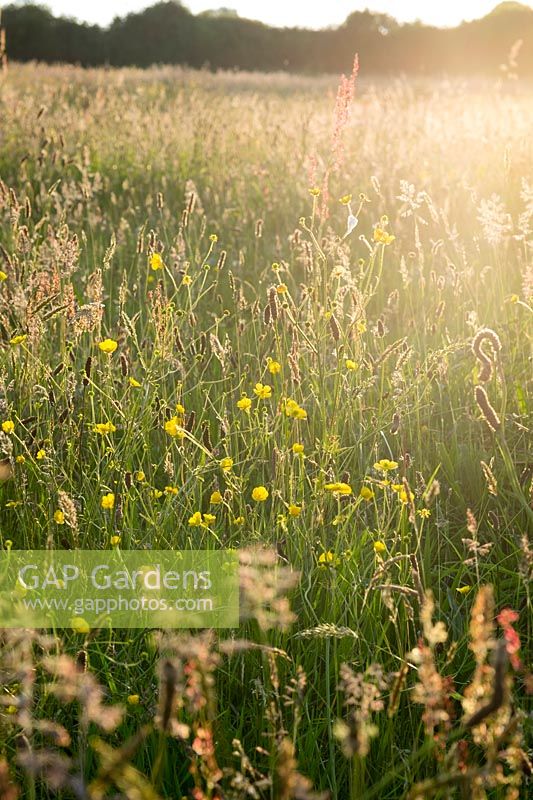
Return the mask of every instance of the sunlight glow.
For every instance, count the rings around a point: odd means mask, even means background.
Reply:
[[[425,0],[341,0],[325,3],[310,3],[306,0],[271,0],[267,3],[262,0],[187,0],[184,4],[194,13],[221,7],[233,9],[242,17],[257,19],[271,25],[316,28],[340,25],[352,11],[365,10],[368,6],[373,10],[387,13],[402,22],[420,20],[428,24],[440,26],[451,26],[486,15],[498,4],[498,0],[463,0],[459,2],[429,2]],[[82,0],[50,0],[47,4],[54,13],[73,17],[93,23],[108,25],[114,17],[140,10],[152,4],[149,0],[94,0],[89,4]]]

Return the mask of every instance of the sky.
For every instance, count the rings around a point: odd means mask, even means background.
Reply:
[[[260,20],[271,25],[318,28],[341,24],[351,12],[369,7],[373,10],[389,13],[401,22],[419,19],[426,23],[441,26],[454,26],[462,21],[478,18],[490,12],[500,0],[362,0],[265,0],[184,0],[184,4],[194,13],[223,6],[236,10],[240,16]],[[86,21],[103,25],[109,24],[115,16],[122,16],[133,11],[137,11],[154,4],[156,0],[74,0],[36,0],[48,6],[54,13],[73,17]]]

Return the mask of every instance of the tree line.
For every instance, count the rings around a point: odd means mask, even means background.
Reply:
[[[3,9],[1,20],[7,44],[7,57],[12,60],[77,63],[86,66],[148,66],[152,64],[178,64],[198,68],[272,71],[279,70],[308,73],[341,72],[349,69],[357,50],[366,72],[431,74],[438,73],[495,74],[499,71],[525,76],[533,74],[533,9],[516,2],[503,2],[484,18],[446,29],[419,24],[399,24],[392,16],[366,11],[352,13],[340,27],[315,30],[300,28],[275,28],[256,21],[244,19],[224,9],[195,15],[177,1],[158,3],[140,12],[117,18],[106,28],[55,16],[45,7],[33,4],[9,5]]]

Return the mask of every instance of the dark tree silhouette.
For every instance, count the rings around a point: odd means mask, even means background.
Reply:
[[[340,27],[317,31],[295,28],[273,28],[258,22],[241,18],[226,8],[194,15],[178,2],[168,0],[115,20],[108,28],[86,25],[71,19],[56,18],[44,7],[30,4],[6,6],[2,15],[2,24],[6,31],[8,59],[23,61],[67,62],[90,66],[107,64],[113,66],[163,64],[178,64],[215,69],[282,70],[316,73],[345,71],[350,69],[354,51],[358,52],[367,72],[397,73],[492,73],[529,75],[533,74],[533,9],[516,2],[503,2],[484,18],[449,29],[441,29],[417,23],[400,25],[392,16],[367,11],[351,13]],[[507,73],[501,66],[508,63]],[[519,39],[522,47],[515,46]]]

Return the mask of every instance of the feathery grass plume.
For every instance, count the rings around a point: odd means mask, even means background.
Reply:
[[[501,245],[507,238],[511,236],[513,229],[513,223],[511,215],[507,212],[504,201],[497,193],[493,192],[491,196],[480,200],[478,208],[478,220],[481,226],[483,233],[485,239],[489,245],[496,246]]]
[[[476,662],[476,671],[477,679],[481,680],[485,674],[484,663],[488,653],[494,648],[494,600],[493,589],[489,584],[480,588],[471,611],[471,618],[469,631],[470,635],[469,649],[473,652]],[[477,691],[471,688],[470,695],[477,696]],[[470,710],[469,706],[466,710]]]
[[[80,704],[81,713],[80,722],[83,731],[87,731],[90,723],[94,723],[105,731],[110,732],[115,730],[121,722],[123,715],[123,710],[120,705],[104,705],[104,691],[92,673],[87,671],[83,672],[79,670],[75,660],[64,654],[46,656],[42,662],[43,668],[54,677],[54,682],[48,685],[49,692],[63,702],[68,703],[76,701]]]
[[[178,696],[178,674],[175,664],[169,659],[163,659],[160,663],[159,668],[160,680],[158,712],[156,718],[156,724],[160,727],[163,732],[172,732],[172,727],[174,723],[174,715],[181,702]]]
[[[387,346],[381,355],[375,360],[374,365],[374,370],[376,370],[378,366],[384,364],[392,354],[401,349],[405,347],[406,341],[406,337],[402,337],[402,338],[394,342]],[[395,367],[398,369],[398,366]]]
[[[523,557],[519,568],[520,572],[526,584],[529,584],[533,579],[533,548],[529,540],[528,535],[524,533],[521,537],[521,549]]]
[[[421,606],[425,603],[425,593],[422,582],[421,578],[420,567],[415,553],[410,553],[411,571],[413,581]]]
[[[472,535],[476,535],[478,528],[478,524],[475,516],[469,507],[466,511],[467,523],[467,529]]]
[[[274,796],[279,800],[328,800],[328,792],[318,793],[313,791],[311,781],[298,772],[298,766],[293,742],[288,738],[284,738],[279,744],[276,755],[276,772],[274,780]]]
[[[78,532],[78,522],[76,505],[73,499],[65,491],[59,490],[58,493],[58,503],[59,509],[63,512],[65,524],[67,524],[74,532]]]
[[[174,333],[174,341],[177,349],[180,353],[184,354],[185,352],[185,348],[182,340],[181,337],[179,329],[176,326]]]
[[[256,548],[249,548],[239,551],[240,568],[239,572],[241,599],[241,619],[255,619],[262,630],[268,630],[272,628],[286,629],[295,620],[295,616],[290,607],[289,601],[285,594],[298,583],[299,575],[287,567],[281,565],[275,551]]]
[[[498,483],[490,465],[485,462],[486,461],[481,460],[480,463],[486,482],[489,493],[494,496],[498,496]]]
[[[464,725],[470,729],[473,740],[484,751],[485,761],[483,780],[479,785],[488,787],[496,785],[509,787],[509,796],[520,797],[519,788],[523,778],[523,766],[529,762],[524,747],[521,712],[514,709],[511,695],[513,683],[512,675],[506,673],[509,641],[496,641],[494,637],[494,599],[492,587],[485,586],[480,589],[473,606],[470,628],[470,648],[474,654],[476,662],[475,672],[471,683],[464,691],[462,703],[465,716]]]
[[[349,120],[351,105],[355,97],[355,92],[356,82],[359,70],[359,61],[357,53],[354,58],[352,72],[349,78],[342,74],[337,92],[334,114],[333,130],[331,144],[331,153],[332,169],[337,172],[341,167],[344,160],[344,148],[342,138],[343,132]]]
[[[482,414],[483,418],[492,432],[497,432],[501,426],[501,422],[495,410],[490,402],[486,391],[483,386],[477,385],[474,389],[475,400]]]
[[[329,325],[330,331],[334,341],[338,342],[340,338],[340,329],[337,321],[334,315],[332,314],[329,319]]]
[[[225,250],[221,250],[219,256],[216,266],[217,271],[221,271],[224,267],[226,262],[227,256],[227,251]]]
[[[318,638],[322,639],[331,638],[357,638],[358,636],[357,632],[347,627],[338,625],[333,623],[320,623],[320,624],[312,628],[299,631],[294,634],[294,638]]]
[[[391,687],[387,712],[388,717],[390,718],[394,717],[398,710],[400,704],[401,692],[405,684],[409,670],[409,666],[407,663],[403,663],[401,668],[394,676],[394,681]]]
[[[442,676],[436,666],[435,652],[436,646],[444,643],[449,636],[443,621],[433,622],[434,604],[433,593],[428,589],[421,607],[420,614],[424,636],[409,656],[418,667],[418,681],[413,690],[413,700],[424,705],[423,719],[427,735],[432,737],[438,735],[442,748],[445,734],[450,727],[451,721],[449,696],[451,689],[450,681]]]
[[[478,330],[472,342],[472,351],[480,363],[481,366],[478,378],[480,382],[485,383],[489,382],[493,373],[493,369],[497,362],[498,355],[502,348],[500,339],[493,329],[486,327]],[[490,355],[485,352],[482,345],[486,342],[489,344],[491,351]]]
[[[210,424],[209,420],[203,420],[201,428],[202,436],[202,441],[205,447],[210,451],[212,451],[213,447],[210,436]]]
[[[391,423],[390,430],[391,435],[397,435],[400,427],[401,418],[399,413],[395,412],[393,415]]]
[[[87,332],[90,333],[96,330],[100,324],[103,316],[104,304],[96,302],[92,302],[81,306],[75,313],[71,323],[74,331],[77,336]]]
[[[340,678],[339,689],[344,695],[343,704],[347,711],[346,717],[337,721],[334,731],[336,738],[340,741],[343,753],[348,759],[356,755],[363,758],[369,754],[371,740],[379,735],[379,729],[373,720],[374,713],[383,710],[384,706],[383,694],[388,687],[381,665],[373,664],[363,672],[357,673],[347,664],[342,664],[340,668]]]
[[[288,357],[288,360],[290,369],[291,381],[296,385],[301,385],[301,375],[297,356],[291,352]]]
[[[472,728],[476,727],[490,715],[499,710],[503,704],[505,699],[505,673],[508,662],[506,644],[504,640],[500,640],[495,647],[494,652],[492,693],[488,702],[480,707],[470,716],[465,720],[464,724],[466,728]]]
[[[269,290],[268,299],[268,305],[270,312],[270,321],[275,322],[278,318],[278,304],[277,293],[275,287],[271,287]]]

